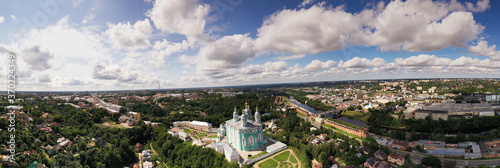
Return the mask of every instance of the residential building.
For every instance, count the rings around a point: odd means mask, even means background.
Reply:
[[[394,152],[392,152],[388,157],[388,161],[392,163],[396,164],[400,166],[404,164],[405,161],[404,156],[403,154],[397,154]]]
[[[374,154],[375,157],[380,160],[387,160],[387,155],[384,151],[380,150],[377,150]]]

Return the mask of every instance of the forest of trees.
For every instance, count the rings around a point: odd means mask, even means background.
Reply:
[[[158,133],[152,138],[152,145],[158,154],[161,162],[166,164],[169,167],[190,167],[217,168],[221,167],[230,168],[238,168],[239,164],[235,162],[228,162],[223,155],[210,148],[205,148],[198,146],[194,146],[189,143],[185,143],[177,137],[174,137],[167,133],[167,130],[163,128],[163,129],[154,130]]]

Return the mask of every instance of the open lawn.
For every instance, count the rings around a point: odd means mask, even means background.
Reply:
[[[199,137],[203,137],[207,135],[206,133],[201,133],[197,136]]]
[[[301,168],[308,168],[312,166],[310,165],[309,160],[306,156],[306,155],[296,148],[295,147],[291,147],[292,151],[294,152],[301,164]],[[292,161],[292,158],[289,159]],[[295,158],[294,156],[293,158]]]
[[[184,129],[183,131],[188,134],[192,132],[190,129]]]
[[[322,126],[333,129],[334,130],[340,133],[351,136],[351,137],[355,137],[355,138],[363,141],[367,141],[366,140],[365,138],[362,138],[356,135],[349,133],[348,133],[344,131],[333,127],[327,124],[322,124]]]
[[[329,120],[343,125],[357,129],[361,129],[361,127],[355,125],[339,120],[340,119],[326,118]]]
[[[217,135],[211,135],[209,136],[207,137],[209,138],[217,138]]]
[[[274,157],[274,159],[280,162],[283,162],[288,160],[290,153],[290,151],[286,151]]]
[[[272,159],[270,159],[260,164],[259,165],[260,168],[276,168],[278,165],[278,163]]]
[[[371,113],[366,113],[366,114],[361,112],[355,111],[347,111],[345,112],[340,115],[347,117],[355,118],[365,122],[367,122],[368,119],[371,115]]]
[[[298,163],[297,162],[296,158],[292,155],[290,157],[290,162],[294,163]]]

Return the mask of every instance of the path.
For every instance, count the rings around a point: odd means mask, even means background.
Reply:
[[[260,164],[270,159],[271,159],[277,162],[278,164],[277,168],[278,167],[280,167],[281,163],[281,162],[274,159],[274,157],[279,155],[284,152],[289,151],[290,151],[290,154],[287,160],[283,162],[288,162],[292,164],[291,168],[292,167],[294,167],[298,165],[299,168],[303,165],[302,164],[296,155],[291,149],[287,149],[270,156],[255,163],[253,167],[256,168],[260,168],[259,165]],[[296,157],[295,158],[297,162],[298,163],[292,163],[290,160],[290,156]]]
[[[152,152],[157,156],[158,156],[158,155],[154,149],[152,145],[152,143],[150,143],[150,147]],[[163,163],[166,168],[167,168],[169,167],[165,164],[167,163]]]

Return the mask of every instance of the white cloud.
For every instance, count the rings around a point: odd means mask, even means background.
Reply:
[[[46,75],[42,75],[38,77],[38,82],[41,83],[48,83],[52,82],[52,79],[50,74],[44,74]]]
[[[21,46],[40,46],[42,50],[50,51],[55,57],[66,58],[75,58],[95,61],[108,59],[111,57],[109,48],[105,47],[104,43],[104,39],[98,31],[96,27],[91,27],[73,28],[68,22],[69,17],[66,16],[54,25],[50,25],[43,29],[30,31],[26,38],[21,41]]]
[[[475,22],[472,13],[463,11],[454,11],[453,7],[449,4],[427,0],[410,0],[403,2],[400,0],[390,2],[380,13],[375,12],[375,17],[367,23],[368,28],[353,35],[353,44],[363,44],[366,46],[378,46],[381,51],[398,51],[402,49],[406,51],[414,52],[419,51],[430,51],[437,50],[452,46],[459,47],[465,47],[467,42],[476,38],[478,34],[482,32],[483,27]]]
[[[298,55],[283,56],[276,57],[275,59],[280,60],[289,60],[298,59],[302,58],[306,56],[306,54],[296,54]]]
[[[303,0],[301,4],[298,5],[299,9],[301,7],[304,7],[310,4],[311,4],[316,0]]]
[[[1,16],[0,17],[0,24],[4,22],[5,21],[5,17]]]
[[[439,1],[434,2],[430,0],[409,0],[405,1],[395,0],[385,6],[382,2],[373,9],[365,9],[358,13],[347,13],[342,6],[335,8],[325,7],[323,3],[319,3],[307,9],[284,9],[269,16],[258,30],[258,37],[255,44],[259,50],[290,53],[295,54],[314,54],[323,52],[343,49],[349,45],[376,46],[382,51],[398,51],[403,50],[411,52],[440,50],[449,47],[466,47],[468,42],[477,38],[484,28],[475,21],[470,11],[480,11],[489,7],[489,0],[479,1],[476,6],[467,4],[465,6],[458,2],[454,1],[448,3]]]
[[[15,20],[16,18],[16,16],[14,15],[10,15],[11,18]]]
[[[240,70],[241,73],[247,75],[251,74],[255,74],[265,72],[279,72],[284,70],[288,67],[287,66],[286,62],[282,61],[278,61],[280,62],[268,62],[262,65],[254,65],[252,64],[242,68]]]
[[[106,66],[107,65],[100,63],[98,63],[93,66],[93,72],[92,70],[93,77],[94,79],[111,80],[115,80],[119,78],[122,74],[122,71],[120,67],[116,65]]]
[[[466,2],[467,11],[468,10],[474,12],[482,12],[488,9],[489,7],[490,9],[489,0],[479,0],[474,7],[474,4],[470,3],[471,2]]]
[[[261,50],[270,50],[278,52],[283,52],[295,54],[314,54],[327,51],[343,49],[350,35],[360,29],[362,23],[361,18],[346,12],[342,8],[331,9],[323,6],[315,5],[307,9],[284,9],[273,14],[266,19],[263,24],[258,30],[258,37],[256,40],[256,46]]]
[[[358,68],[375,67],[379,67],[385,64],[386,62],[384,59],[380,58],[377,57],[372,60],[371,60],[364,58],[355,57],[345,62],[341,60],[338,65],[337,67],[342,68]]]
[[[244,35],[240,34],[229,36],[225,36],[200,48],[199,52],[196,57],[197,66],[197,70],[203,74],[211,76],[215,76],[228,69],[240,67],[243,63],[252,58],[256,57],[254,46],[254,40],[248,36],[248,34]]]
[[[472,45],[467,48],[467,51],[471,53],[475,53],[482,56],[490,56],[491,59],[494,60],[500,61],[500,51],[497,51],[496,49],[496,45],[494,44],[490,46],[489,46],[487,41],[480,39],[482,40],[479,40],[476,46],[472,46]]]
[[[106,32],[109,36],[112,42],[117,46],[122,49],[131,50],[141,49],[145,49],[151,45],[148,39],[149,36],[152,32],[152,28],[148,18],[141,21],[137,21],[135,24],[131,25],[130,22],[124,23],[119,23],[116,25],[110,25],[109,29]]]
[[[395,64],[399,66],[445,66],[452,62],[452,60],[448,58],[441,57],[437,57],[434,55],[430,55],[423,54],[416,56],[412,56],[408,58],[404,59],[402,58],[398,58],[394,60]]]
[[[205,18],[209,12],[210,6],[206,4],[202,5],[201,4],[197,4],[197,0],[155,0],[153,7],[150,11],[149,9],[148,15],[151,19],[151,20],[158,29],[172,33],[176,33],[186,35],[190,39],[189,41],[201,39],[204,35],[205,24],[206,24]]]
[[[313,61],[304,67],[304,69],[308,72],[313,72],[323,70],[330,68],[336,64],[336,62],[331,60],[329,60],[325,62],[323,62],[319,60],[313,60]]]
[[[53,54],[47,51],[41,50],[41,46],[33,46],[31,47],[23,48],[21,56],[23,60],[27,63],[30,69],[31,70],[38,71],[42,71],[50,69],[52,66],[50,62],[51,59],[54,58]]]

